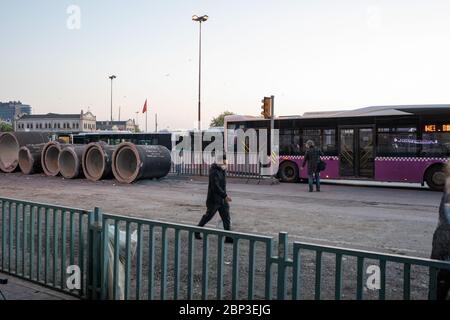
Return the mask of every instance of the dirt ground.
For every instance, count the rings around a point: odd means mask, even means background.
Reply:
[[[428,257],[431,249],[432,234],[437,223],[440,193],[418,188],[394,188],[340,185],[331,184],[323,185],[321,193],[308,193],[306,184],[282,184],[272,185],[251,180],[239,179],[229,179],[228,192],[233,200],[231,207],[233,229],[237,231],[276,236],[280,232],[288,232],[291,240],[308,242],[424,257]],[[100,207],[107,213],[148,218],[164,221],[196,225],[204,212],[208,180],[204,177],[182,177],[170,176],[160,181],[144,180],[132,185],[121,185],[112,180],[94,183],[86,180],[66,180],[60,177],[47,177],[43,175],[24,176],[20,174],[0,174],[0,196],[74,207],[85,209]],[[219,216],[208,225],[216,228]]]
[[[242,179],[229,179],[228,192],[233,200],[231,207],[233,230],[248,233],[277,237],[279,232],[288,232],[290,241],[297,241],[421,257],[429,257],[433,232],[437,222],[440,193],[421,188],[401,188],[323,184],[321,193],[308,193],[306,184],[274,184]],[[106,213],[148,218],[156,220],[196,225],[204,212],[208,178],[170,176],[159,181],[153,180],[141,181],[132,185],[121,185],[112,180],[94,183],[86,180],[66,180],[60,177],[47,177],[42,175],[26,176],[18,174],[0,174],[0,197],[20,199],[87,209],[99,207]],[[301,260],[305,267],[302,282],[305,294],[313,298],[314,274],[307,275],[306,268],[314,265],[314,256],[306,256]],[[351,279],[356,270],[353,261],[344,259],[349,280],[343,285],[343,299],[354,296],[355,279]],[[264,259],[256,259],[256,298],[262,298],[264,290]],[[425,273],[413,274],[412,297],[426,294],[427,279]],[[333,281],[333,260],[324,255],[324,281]],[[194,292],[198,295],[201,290],[201,261],[196,259],[196,274],[194,278]],[[210,294],[212,299],[216,293],[214,267],[216,263],[213,256],[209,262],[210,270]],[[231,275],[232,247],[225,246],[225,276]],[[248,269],[246,263],[240,263],[239,269],[243,284],[241,296],[245,297],[245,285]],[[173,270],[168,266],[168,297],[173,291]],[[397,265],[387,268],[394,278],[402,276],[402,269]],[[160,290],[159,263],[155,265],[155,291]],[[180,289],[180,295],[185,296],[186,273],[184,269],[180,275],[183,284]],[[224,297],[230,297],[231,283],[225,279]],[[242,258],[248,262],[248,247],[242,245],[241,252]],[[323,298],[333,298],[333,291],[324,289]],[[182,235],[182,253],[187,249],[186,235]],[[402,292],[399,287],[391,291],[393,298]],[[214,228],[218,226],[219,216],[208,225]],[[173,239],[169,236],[169,252],[173,252]],[[198,242],[198,253],[201,259],[202,242]],[[181,265],[186,264],[186,255],[182,254]],[[213,240],[209,249],[214,250],[217,245]],[[155,255],[160,254],[160,248],[155,248]],[[365,295],[374,295],[366,290]],[[143,273],[148,271],[144,265]],[[292,283],[289,277],[288,284]]]

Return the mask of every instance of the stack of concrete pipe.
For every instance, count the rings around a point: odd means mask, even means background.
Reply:
[[[163,146],[135,145],[127,141],[117,146],[112,146],[102,142],[79,145],[65,144],[54,141],[48,142],[50,135],[37,133],[1,133],[0,138],[0,170],[7,173],[14,172],[19,168],[26,175],[44,172],[48,176],[62,175],[66,179],[86,178],[92,181],[115,178],[121,183],[132,183],[141,179],[160,179],[169,173],[171,165],[171,158],[170,151]]]

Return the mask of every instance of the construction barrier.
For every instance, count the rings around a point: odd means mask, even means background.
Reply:
[[[172,165],[170,174],[180,175],[208,176],[210,165],[214,162],[214,158],[211,154],[203,152],[185,152],[178,161],[173,157]],[[236,153],[232,155],[228,155],[227,176],[232,177],[251,178],[262,179],[261,170],[261,165],[258,163],[257,154],[241,153]]]

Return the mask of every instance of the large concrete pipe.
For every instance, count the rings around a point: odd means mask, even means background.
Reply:
[[[0,170],[8,173],[16,171],[18,169],[19,161],[19,151],[22,146],[33,144],[39,144],[48,142],[50,139],[50,134],[46,133],[26,132],[15,132],[13,133],[2,133],[0,136]]]
[[[92,181],[98,181],[104,179],[108,179],[113,178],[112,167],[112,163],[113,153],[117,148],[117,146],[108,145],[104,142],[94,142],[87,145],[82,157],[82,166],[84,174],[86,178]]]
[[[55,141],[53,141],[46,144],[43,149],[41,156],[41,161],[43,170],[46,175],[51,176],[56,176],[60,173],[58,162],[59,152],[68,144],[61,144]]]
[[[158,178],[164,177],[169,173],[171,165],[171,157],[170,152],[166,147],[157,145],[158,146],[135,145],[128,142],[124,142],[117,147],[113,154],[113,173],[115,178],[122,183],[131,183],[139,179]]]
[[[41,158],[41,154],[45,144],[38,144],[36,145],[29,145],[21,147],[19,151],[19,166],[23,174],[29,175],[42,172]]]
[[[84,176],[81,164],[83,153],[87,145],[70,145],[63,148],[59,154],[58,160],[58,164],[60,172],[63,177],[67,179],[72,179],[84,177]]]

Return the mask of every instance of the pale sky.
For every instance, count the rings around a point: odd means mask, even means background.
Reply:
[[[160,129],[192,128],[196,126],[198,85],[198,23],[191,22],[191,16],[206,14],[211,18],[203,25],[203,95],[202,108],[203,128],[208,125],[212,117],[227,109],[239,114],[260,115],[260,100],[266,95],[275,95],[276,115],[292,115],[310,111],[349,109],[373,105],[450,103],[450,0],[369,0],[316,0],[312,1],[236,0],[174,0],[160,1],[142,0],[0,0],[0,101],[19,100],[33,106],[33,113],[77,113],[88,108],[101,120],[110,119],[110,74],[118,75],[114,85],[114,120],[121,105],[121,119],[136,117],[135,111],[141,111],[145,99],[149,98],[149,130],[153,130],[153,113],[158,112]],[[69,5],[78,5],[81,11],[80,30],[67,29]],[[143,125],[144,115],[139,113],[139,123]]]

